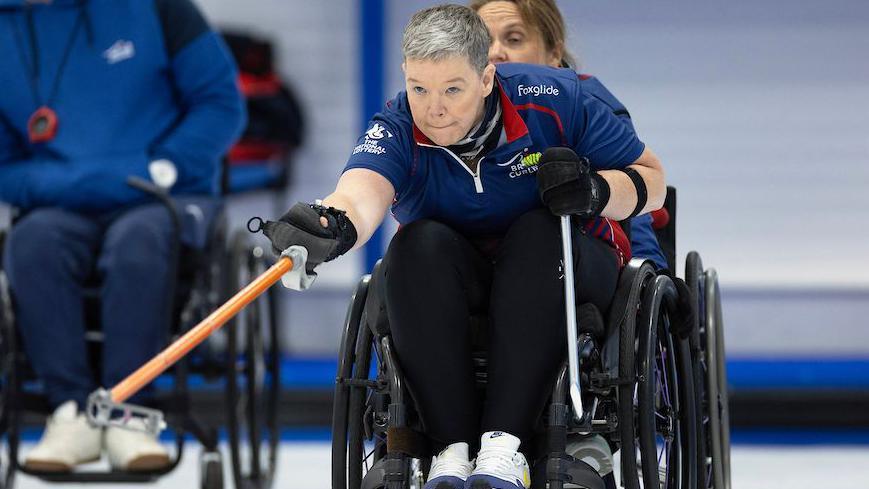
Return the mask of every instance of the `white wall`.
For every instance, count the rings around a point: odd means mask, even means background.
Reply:
[[[682,250],[700,249],[708,261],[719,267],[725,284],[790,286],[869,285],[869,263],[859,258],[869,238],[865,209],[869,206],[869,64],[869,4],[858,0],[825,2],[764,0],[757,2],[696,3],[672,2],[631,3],[633,14],[627,15],[624,2],[562,2],[587,69],[606,80],[632,110],[641,135],[661,154],[669,171],[669,180],[680,188],[679,242]]]
[[[308,122],[307,143],[296,156],[292,185],[287,196],[250,195],[233,198],[230,207],[231,220],[238,226],[254,215],[275,219],[296,201],[311,201],[329,194],[357,138],[360,124],[357,76],[357,17],[356,2],[349,0],[323,1],[297,0],[195,0],[215,27],[244,28],[277,41],[277,59],[281,73],[294,87],[305,107]],[[323,266],[315,289],[305,294],[284,292],[284,344],[290,352],[306,355],[331,355],[337,349],[342,321],[352,286],[362,273],[361,256],[352,252],[349,257]]]

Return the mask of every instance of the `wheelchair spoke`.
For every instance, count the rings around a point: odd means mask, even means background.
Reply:
[[[381,448],[386,445],[386,439],[382,437],[378,437],[377,441],[376,441],[374,446],[369,453],[364,456],[363,461],[365,465],[365,470],[367,471],[371,469],[368,465],[368,462],[378,451]]]

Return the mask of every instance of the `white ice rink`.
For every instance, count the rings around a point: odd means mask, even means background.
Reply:
[[[869,489],[869,446],[774,446],[738,445],[732,451],[733,489]],[[278,478],[273,488],[278,489],[328,489],[330,482],[330,445],[326,442],[284,442],[280,452]],[[190,489],[199,487],[197,456],[199,452],[197,447],[186,448],[184,461],[178,469],[148,487]],[[20,489],[40,489],[54,486],[66,489],[93,489],[95,485],[50,484],[19,474],[15,486]],[[142,488],[138,485],[112,485],[112,488]],[[227,481],[230,476],[225,465]],[[30,445],[22,447],[26,451]]]

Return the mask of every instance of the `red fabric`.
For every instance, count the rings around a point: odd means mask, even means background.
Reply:
[[[629,262],[632,256],[630,241],[618,222],[605,218],[600,218],[587,221],[584,226],[587,234],[604,241],[611,245],[614,249],[618,256],[620,268]]]
[[[247,141],[241,140],[229,150],[228,158],[231,165],[236,165],[245,164],[251,162],[256,163],[276,157],[283,157],[289,149],[283,144],[255,141]]]
[[[244,96],[247,98],[259,96],[266,96],[278,94],[281,86],[279,77],[274,72],[261,76],[241,72],[239,75],[239,87]]]
[[[525,110],[529,109],[538,111],[543,112],[553,117],[559,130],[563,144],[567,145],[567,141],[564,132],[563,126],[560,117],[556,111],[550,108],[541,106],[536,104],[530,103],[514,107],[517,110]]]
[[[413,135],[416,143],[434,146],[434,142],[429,139],[414,123],[413,126]]]
[[[517,111],[518,107],[515,107],[510,99],[506,95],[499,82],[497,82],[503,114],[504,128],[507,138],[507,142],[511,143],[516,140],[527,135],[529,131],[524,121],[519,115]]]
[[[618,222],[607,219],[606,221],[611,225],[613,232],[613,237],[612,241],[620,260],[620,267],[622,267],[628,263],[632,256],[630,241]]]
[[[653,229],[661,229],[665,228],[668,224],[670,220],[670,215],[666,208],[661,208],[651,212],[652,224]]]

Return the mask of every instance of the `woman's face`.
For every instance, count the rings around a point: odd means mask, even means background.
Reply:
[[[495,67],[489,63],[481,75],[474,69],[465,57],[452,57],[441,61],[407,59],[403,65],[408,99],[415,124],[426,136],[439,146],[448,146],[454,144],[467,135],[482,117],[485,97],[491,93],[493,87]]]
[[[486,4],[477,11],[479,15],[485,23],[492,38],[492,44],[489,51],[489,58],[491,63],[513,62],[548,65],[558,67],[561,63],[561,50],[547,50],[540,34],[533,26],[527,24],[522,17],[515,3],[508,1],[494,1]]]

